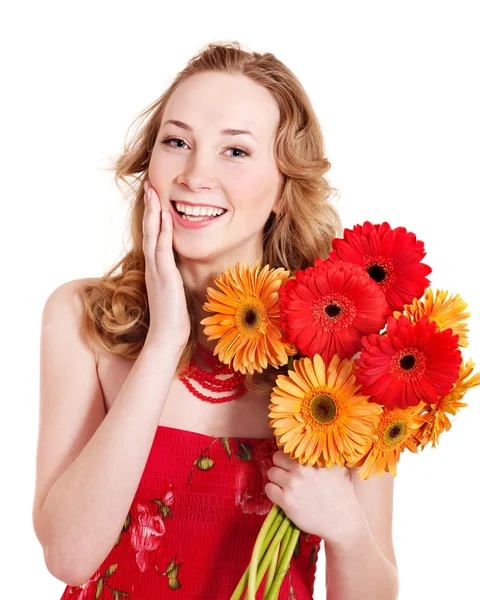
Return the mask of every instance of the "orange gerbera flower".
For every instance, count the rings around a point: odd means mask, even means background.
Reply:
[[[461,401],[468,390],[469,389],[480,384],[480,373],[471,376],[474,366],[473,360],[468,359],[466,363],[462,361],[459,377],[451,391],[446,395],[440,398],[436,404],[432,405],[424,405],[425,412],[421,415],[427,420],[419,431],[420,436],[421,450],[429,443],[435,448],[440,434],[444,431],[449,431],[451,427],[451,423],[447,414],[455,415],[459,408],[467,406],[467,403]]]
[[[282,374],[277,377],[276,384],[271,393],[271,403],[269,407],[270,426],[274,428],[278,446],[302,464],[308,463],[330,468],[335,464],[343,467],[347,459],[353,459],[364,454],[371,442],[373,432],[383,411],[381,405],[369,402],[367,397],[356,393],[361,386],[355,382],[352,359],[341,360],[337,354],[332,359],[325,363],[319,354],[314,354],[313,359],[305,357],[293,361],[294,370],[288,370],[288,376]]]
[[[267,263],[260,272],[260,259],[251,268],[245,263],[241,266],[237,263],[233,273],[230,268],[214,280],[220,291],[207,287],[207,302],[203,305],[203,309],[217,314],[200,321],[209,340],[221,338],[214,350],[214,356],[218,355],[219,360],[230,366],[232,362],[234,370],[244,373],[262,372],[269,364],[277,368],[287,363],[288,357],[297,353],[295,345],[287,340],[284,332],[280,325],[278,301],[278,290],[286,281],[291,272],[282,268],[271,269]]]
[[[424,404],[403,408],[385,409],[375,432],[374,440],[367,452],[357,460],[349,461],[346,466],[350,468],[359,467],[358,474],[363,481],[378,473],[378,477],[383,477],[384,472],[389,472],[396,477],[396,467],[401,453],[406,448],[415,453],[417,452],[418,446],[417,430],[423,425],[424,419],[420,417]]]
[[[404,306],[404,313],[415,325],[422,316],[427,316],[430,320],[436,323],[438,330],[442,331],[448,328],[452,329],[454,335],[459,335],[459,346],[464,347],[468,346],[467,333],[468,332],[466,319],[472,315],[466,311],[467,303],[463,301],[459,294],[448,297],[448,291],[440,290],[437,289],[434,297],[433,290],[429,287],[421,300],[414,298],[412,304]],[[397,319],[401,312],[395,312],[394,315]]]

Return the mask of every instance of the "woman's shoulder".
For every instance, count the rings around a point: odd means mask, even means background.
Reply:
[[[85,304],[82,297],[82,289],[89,285],[96,285],[102,279],[98,277],[86,277],[67,281],[57,286],[48,296],[44,304],[42,321],[47,325],[51,322],[59,322],[62,318],[65,325],[69,324],[79,330],[81,327],[85,314]]]
[[[80,293],[82,289],[88,285],[96,285],[101,279],[97,277],[92,277],[88,278],[81,278],[70,280],[60,284],[51,291],[45,302],[46,307],[53,304],[57,305],[59,303],[64,304],[65,302],[69,304],[73,303],[75,306],[79,307],[78,301],[80,300]]]
[[[101,278],[96,277],[91,277],[89,278],[80,278],[67,281],[59,285],[51,291],[45,302],[44,310],[44,314],[53,311],[60,309],[69,311],[73,309],[79,319],[82,320],[85,307],[81,293],[84,288],[89,285],[97,285]]]

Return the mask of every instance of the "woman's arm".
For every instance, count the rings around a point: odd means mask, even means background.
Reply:
[[[35,532],[43,548],[47,568],[54,576],[70,585],[80,585],[88,580],[105,558],[120,534],[144,469],[181,353],[169,340],[147,340],[126,379],[111,409],[105,414],[100,384],[97,378],[94,356],[80,336],[81,313],[76,308],[75,283],[61,286],[48,299],[43,313],[41,347],[41,404],[35,503],[33,519]]]
[[[396,600],[398,596],[399,583],[397,569],[383,554],[376,543],[366,520],[364,524],[359,530],[357,534],[347,539],[340,545],[333,546],[325,542],[326,568],[326,580],[327,600]]]
[[[398,574],[392,538],[393,496],[394,476],[385,472],[382,477],[375,476],[363,481],[356,473],[357,469],[352,469],[351,474],[356,496],[365,518],[360,520],[357,531],[349,533],[342,542],[335,545],[325,543],[327,600],[397,600],[399,585]]]

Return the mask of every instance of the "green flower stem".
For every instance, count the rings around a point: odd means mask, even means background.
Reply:
[[[275,552],[270,565],[268,571],[266,582],[263,593],[263,598],[266,598],[267,594],[276,574],[277,565],[281,560],[285,552],[286,547],[290,538],[292,531],[293,524],[290,524],[281,542],[281,546],[279,546]]]
[[[240,600],[245,588],[247,580],[250,567],[250,564],[246,569],[243,575],[230,598],[230,600]]]
[[[286,515],[279,529],[275,535],[266,553],[257,569],[256,575],[255,588],[251,588],[250,584],[250,578],[249,580],[249,586],[247,590],[247,600],[255,600],[255,594],[258,589],[267,569],[271,562],[273,556],[291,523],[291,521]],[[252,577],[252,571],[250,571],[249,578]]]
[[[268,534],[265,538],[264,543],[262,547],[262,550],[260,559],[264,559],[263,558],[271,541],[274,537],[283,521],[285,518],[285,513],[281,510],[278,514],[269,530]]]
[[[278,569],[273,582],[264,600],[277,600],[281,584],[289,567],[291,558],[294,552],[300,533],[300,529],[294,525],[292,531],[291,536],[285,551],[279,563]]]
[[[268,592],[268,589],[272,583],[274,578],[279,555],[280,545],[273,555],[272,560],[268,568],[268,571],[264,591],[262,598],[264,598],[266,593]]]
[[[261,528],[256,540],[252,554],[252,557],[250,563],[250,568],[248,576],[248,600],[255,600],[255,593],[253,589],[256,581],[256,574],[262,548],[263,544],[271,526],[280,510],[280,505],[274,504],[268,514]]]
[[[281,524],[285,516],[283,511],[279,511],[272,525],[269,530],[262,546],[261,553],[261,557],[262,559],[269,544],[271,540],[274,536]],[[231,600],[239,600],[241,597],[247,583],[248,574],[250,569],[250,563],[246,569],[241,579],[237,585],[230,599]]]
[[[250,569],[248,577],[247,600],[255,600],[255,587],[257,575],[258,564],[260,561],[260,554],[264,542],[272,523],[277,515],[282,511],[278,504],[274,504],[267,516],[257,537],[250,562]],[[278,532],[275,535],[274,540],[277,538]]]
[[[295,528],[295,526],[292,522],[291,524],[282,540],[281,549],[279,557],[277,564],[280,565],[282,561],[293,533]]]

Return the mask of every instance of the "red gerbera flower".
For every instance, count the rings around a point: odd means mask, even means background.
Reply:
[[[308,267],[305,271],[299,270],[295,273],[295,278],[289,280],[279,288],[280,323],[289,341],[294,343],[302,354],[311,358],[317,353],[321,355],[324,361],[329,361],[336,353],[341,358],[351,358],[361,346],[361,337],[374,332],[379,332],[384,325],[389,309],[384,296],[379,288],[368,276],[361,267],[345,262],[316,259],[314,267]]]
[[[421,317],[415,326],[405,315],[400,315],[398,320],[393,317],[388,318],[386,335],[370,335],[361,339],[364,347],[355,362],[358,368],[356,374],[357,381],[363,385],[362,393],[371,396],[370,400],[384,405],[389,408],[415,406],[422,401],[434,405],[438,400],[438,396],[447,394],[458,377],[462,358],[458,345],[458,335],[453,335],[451,328],[438,332],[435,323],[429,321],[428,316]]]
[[[424,243],[416,239],[414,234],[406,231],[404,227],[391,228],[389,224],[385,222],[380,225],[373,225],[368,221],[361,225],[354,225],[353,230],[345,229],[343,239],[337,238],[332,241],[332,250],[329,256],[331,260],[343,260],[360,265],[379,286],[386,295],[387,301],[391,308],[390,314],[395,310],[402,311],[405,304],[410,304],[414,298],[421,298],[430,282],[426,277],[432,271],[428,265],[420,263],[425,254]]]

